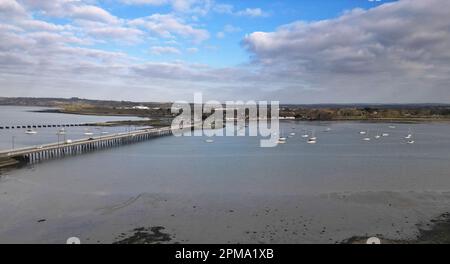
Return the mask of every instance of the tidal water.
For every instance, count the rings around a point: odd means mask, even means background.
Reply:
[[[136,117],[122,116],[95,116],[68,114],[46,113],[35,112],[52,108],[34,107],[8,106],[0,106],[0,127],[44,125],[78,124],[89,123],[94,123],[112,121],[134,120],[141,119]],[[88,130],[97,136],[103,133],[111,133],[128,131],[136,127],[69,127],[65,128],[66,132],[65,136],[62,135],[58,136],[58,131],[62,128],[55,128],[40,128],[34,129],[39,134],[33,135],[28,135],[25,133],[26,129],[6,129],[0,130],[0,150],[31,146],[57,142],[66,139],[79,139],[88,137],[84,133]]]
[[[112,243],[132,235],[135,228],[162,227],[171,238],[170,243],[337,243],[353,236],[367,236],[376,235],[392,239],[413,239],[417,234],[417,224],[426,225],[430,220],[447,211],[450,205],[450,125],[446,123],[397,124],[349,122],[285,122],[281,124],[283,136],[295,133],[286,143],[275,148],[259,148],[259,137],[214,137],[214,143],[205,143],[205,137],[164,137],[137,144],[61,159],[4,171],[0,174],[0,243],[64,243],[68,237],[77,236],[84,243]],[[318,139],[317,144],[307,144],[301,134],[314,131]],[[6,146],[10,139],[4,131],[0,131],[0,142]],[[52,133],[47,138],[45,133],[38,133],[35,140],[47,141]],[[405,135],[413,133],[414,144],[408,144]],[[114,119],[110,117],[87,117],[97,121]],[[389,136],[375,140],[374,135],[389,132]],[[45,114],[44,122],[46,117],[54,120],[51,114]],[[360,131],[367,131],[369,135],[360,135]],[[371,141],[364,141],[364,137],[371,137]],[[41,113],[30,113],[37,116]]]

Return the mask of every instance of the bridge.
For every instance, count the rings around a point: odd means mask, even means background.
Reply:
[[[103,149],[116,147],[122,145],[135,143],[145,141],[157,137],[172,135],[172,131],[171,127],[166,127],[162,128],[153,128],[136,130],[131,132],[111,134],[110,135],[94,137],[77,140],[47,144],[37,146],[33,146],[15,149],[3,151],[0,151],[0,159],[12,159],[31,164],[37,163],[41,161],[46,160],[64,157],[64,156],[77,155]],[[192,129],[193,126],[183,128],[186,129]]]

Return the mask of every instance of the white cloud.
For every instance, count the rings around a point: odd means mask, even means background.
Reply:
[[[179,14],[162,15],[158,14],[132,20],[121,19],[95,8],[81,8],[76,13],[74,7],[92,6],[95,1],[38,1],[30,0],[12,1],[0,0],[0,76],[0,93],[4,96],[28,95],[33,96],[75,96],[101,98],[107,96],[113,99],[159,100],[190,99],[193,91],[201,91],[218,99],[253,99],[280,100],[284,102],[397,102],[450,101],[448,85],[450,81],[450,0],[402,0],[369,10],[354,10],[334,19],[307,23],[300,21],[280,27],[272,32],[254,32],[243,39],[243,45],[251,54],[251,63],[233,67],[211,67],[204,65],[180,62],[153,62],[130,56],[123,52],[114,52],[97,49],[89,45],[96,41],[146,41],[150,50],[162,55],[199,52],[198,48],[187,48],[184,39],[199,43],[209,38],[209,32],[180,18]],[[67,17],[69,22],[61,25],[33,18],[32,14],[40,14],[34,17]],[[233,25],[227,25],[221,31],[227,34],[239,31]],[[200,46],[206,51],[218,49],[207,42]],[[22,9],[13,3],[24,4]],[[222,12],[226,13],[227,8],[222,8]],[[231,9],[233,16],[238,13]]]
[[[39,12],[45,16],[54,17],[60,17],[86,20],[97,21],[107,23],[118,23],[119,19],[100,7],[94,5],[86,4],[85,2],[78,0],[58,0],[46,1],[26,0],[22,0],[25,7],[31,10]]]
[[[239,16],[259,17],[264,17],[268,16],[268,13],[264,12],[262,9],[258,8],[246,8],[235,13]]]
[[[216,36],[218,39],[222,39],[225,38],[227,32],[228,33],[233,33],[241,31],[242,30],[238,27],[235,27],[229,24],[227,24],[226,26],[225,24],[223,31],[218,32],[216,35]]]
[[[155,46],[150,48],[151,52],[151,53],[155,55],[172,54],[177,54],[177,55],[181,54],[181,51],[178,49],[174,47],[170,47],[168,46],[164,47],[160,46]]]
[[[216,35],[217,38],[219,39],[223,39],[225,37],[225,33],[223,32],[218,32]]]
[[[305,84],[309,88],[317,89],[317,93],[305,92],[300,85],[296,89],[294,85],[281,92],[291,96],[304,94],[313,100],[340,101],[346,100],[361,101],[440,101],[447,92],[450,81],[450,18],[447,13],[450,8],[450,1],[440,0],[402,0],[402,1],[386,4],[370,10],[353,10],[336,19],[308,23],[298,22],[283,26],[274,32],[255,32],[244,39],[244,45],[253,55],[255,63],[263,68],[265,78],[277,78]]]
[[[208,39],[209,35],[208,31],[201,29],[195,28],[173,15],[169,14],[164,15],[160,14],[155,14],[150,16],[133,20],[129,22],[130,25],[139,27],[144,28],[149,31],[157,34],[162,37],[167,38],[174,38],[175,36],[179,36],[192,39],[196,43],[200,43]]]
[[[62,31],[70,28],[70,26],[66,26],[58,25],[51,23],[39,20],[34,20],[30,19],[28,20],[24,20],[18,21],[18,25],[19,25],[24,29],[28,30],[43,31]]]
[[[227,4],[218,4],[213,7],[214,11],[221,14],[235,15],[237,16],[258,17],[266,17],[270,14],[264,11],[260,8],[248,8],[241,10],[240,10],[235,11],[235,9],[233,5]]]
[[[4,15],[5,17],[7,16],[11,17],[24,16],[26,15],[26,12],[24,8],[14,0],[0,0],[0,14],[3,18]],[[0,19],[1,21],[1,17]]]
[[[102,38],[111,40],[111,39],[119,42],[133,44],[139,43],[143,41],[142,38],[144,37],[145,33],[139,29],[124,27],[99,26],[101,27],[95,27],[91,29],[87,29],[87,33],[92,36],[98,38]]]
[[[213,0],[121,0],[122,3],[133,5],[153,5],[157,6],[166,5],[171,5],[173,10],[176,12],[189,13],[194,13],[198,14],[203,15],[207,14],[211,8],[213,4]]]

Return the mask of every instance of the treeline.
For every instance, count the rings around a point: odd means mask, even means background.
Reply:
[[[282,108],[280,112],[280,116],[295,117],[296,119],[307,120],[365,120],[388,119],[450,119],[450,106],[420,106],[412,107],[406,104],[403,108],[396,106],[395,108],[377,107],[365,107],[359,108],[355,107],[351,108],[347,107],[339,108],[334,107],[332,108],[313,108],[295,107],[291,106]]]

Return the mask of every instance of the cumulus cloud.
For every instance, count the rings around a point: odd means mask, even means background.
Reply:
[[[14,0],[0,0],[0,13],[1,17],[5,16],[12,17],[18,17],[25,16],[26,14],[26,12],[24,8]]]
[[[82,1],[60,0],[52,1],[16,0],[0,0],[0,91],[3,96],[80,96],[84,97],[141,100],[163,100],[192,99],[193,91],[201,91],[212,99],[231,100],[280,100],[285,103],[404,102],[450,102],[448,85],[450,81],[450,0],[402,0],[367,10],[352,10],[334,19],[311,22],[298,21],[281,27],[272,32],[255,32],[245,37],[242,44],[252,57],[250,63],[232,67],[212,67],[207,65],[181,62],[154,62],[134,57],[124,52],[99,49],[91,44],[101,41],[110,44],[112,40],[128,39],[130,44],[154,37],[143,51],[158,54],[194,53],[212,47],[207,43],[195,46],[209,38],[209,33],[198,25],[191,24],[175,14],[158,14],[130,20],[122,19],[94,8],[80,8],[77,14],[74,7],[91,6],[94,1]],[[32,14],[38,17],[67,17],[70,22],[65,24],[56,24],[34,18]],[[228,34],[240,30],[230,24],[221,30]],[[195,44],[185,45],[184,39]],[[231,9],[233,16],[238,12]]]
[[[155,55],[172,54],[181,54],[181,51],[178,49],[174,47],[170,47],[168,46],[164,47],[160,46],[153,46],[155,47],[151,47],[151,53]]]
[[[233,33],[241,31],[242,30],[238,27],[234,27],[233,25],[227,24],[226,26],[225,24],[223,31],[218,32],[216,35],[217,38],[221,39],[225,37],[226,35],[226,33]]]
[[[246,9],[238,11],[236,14],[240,16],[258,17],[264,17],[270,15],[262,10],[263,9],[257,8],[246,8]]]
[[[126,4],[133,5],[153,5],[157,6],[166,5],[171,5],[175,12],[190,13],[195,13],[203,15],[207,14],[211,8],[213,4],[213,0],[121,0],[121,2]]]
[[[234,6],[229,4],[216,4],[213,8],[214,11],[221,14],[226,14],[239,16],[256,17],[266,17],[270,14],[264,11],[260,8],[248,8],[241,10],[235,10]]]
[[[248,35],[242,43],[253,56],[254,63],[262,67],[263,72],[267,78],[279,78],[293,83],[297,81],[300,85],[288,86],[280,91],[280,94],[304,96],[316,101],[384,101],[441,101],[444,95],[449,95],[447,86],[450,81],[450,18],[447,11],[450,7],[450,1],[438,0],[423,1],[417,0],[402,0],[402,1],[386,4],[370,10],[353,10],[336,19],[313,22],[297,22],[280,27],[274,32],[256,32]]]
[[[208,31],[201,29],[196,28],[186,23],[179,18],[171,14],[155,14],[150,16],[142,18],[135,19],[129,22],[130,25],[139,27],[143,28],[160,36],[166,38],[172,38],[176,36],[180,36],[186,38],[192,39],[195,43],[200,43],[208,39],[209,35]]]

